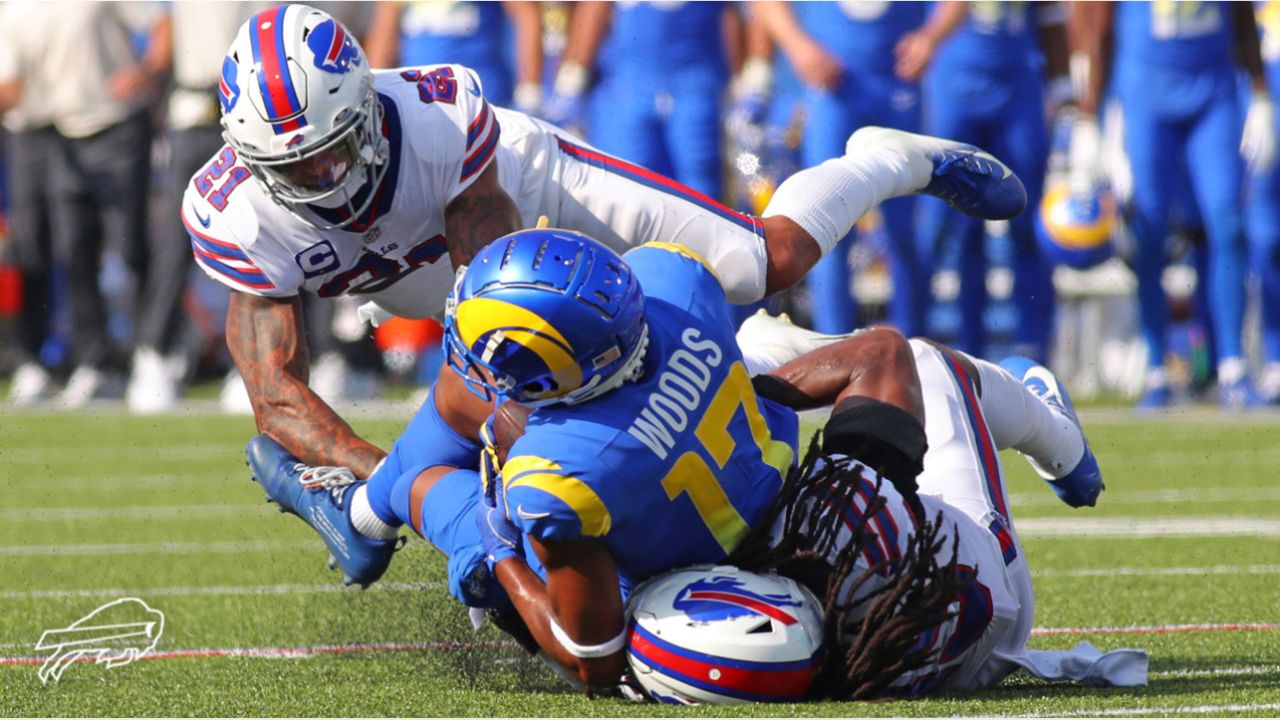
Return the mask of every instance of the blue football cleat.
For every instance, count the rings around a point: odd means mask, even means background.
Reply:
[[[1059,410],[1079,428],[1084,444],[1084,454],[1074,468],[1064,476],[1056,479],[1044,478],[1061,500],[1073,507],[1094,506],[1098,496],[1105,487],[1097,461],[1084,434],[1067,392],[1047,368],[1027,358],[1015,356],[1002,360],[999,365],[1017,379],[1031,392],[1047,404]],[[1049,474],[1035,462],[1028,458],[1032,465],[1043,478]]]
[[[1027,206],[1027,194],[1023,183],[1011,169],[992,155],[975,146],[946,139],[877,127],[863,127],[853,134],[846,144],[846,152],[851,153],[876,145],[891,147],[907,158],[914,168],[922,157],[932,164],[932,174],[928,183],[915,191],[940,198],[953,208],[968,215],[991,220],[1006,220],[1019,215]]]
[[[349,469],[336,467],[310,467],[301,463],[276,442],[259,434],[251,439],[246,448],[247,462],[256,481],[266,490],[269,502],[277,503],[281,512],[290,512],[300,517],[320,535],[331,553],[329,568],[340,567],[344,574],[344,585],[356,584],[367,587],[383,575],[400,543],[399,539],[375,540],[362,535],[351,524],[347,510],[347,502],[350,496],[363,481],[357,480]]]

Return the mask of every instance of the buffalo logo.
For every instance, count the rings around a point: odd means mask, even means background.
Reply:
[[[74,662],[91,659],[109,668],[129,664],[153,651],[163,632],[165,619],[163,614],[137,598],[124,598],[103,605],[65,628],[44,631],[36,646],[37,651],[53,651],[39,669],[38,675],[42,683],[57,682],[66,668]]]
[[[747,589],[744,582],[731,576],[719,576],[697,580],[685,586],[676,596],[672,606],[686,613],[692,620],[704,622],[730,619],[752,615],[763,615],[786,625],[795,624],[799,619],[782,608],[787,607],[801,607],[801,601],[788,593],[768,594],[755,593]]]
[[[236,76],[238,67],[236,62],[230,55],[224,59],[219,84],[219,96],[223,112],[230,112],[234,107],[240,95],[240,90],[236,81]]]
[[[322,71],[337,74],[344,74],[360,63],[360,54],[353,40],[348,36],[343,27],[331,18],[321,23],[307,37],[306,41],[315,58],[315,66]]]
[[[302,134],[297,134],[286,142],[286,149],[291,149],[304,141],[304,137]]]

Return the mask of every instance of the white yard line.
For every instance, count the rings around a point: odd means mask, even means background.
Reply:
[[[323,544],[317,541],[291,541],[189,542],[97,544],[39,545],[22,545],[0,546],[0,556],[118,555],[123,554],[182,554],[227,553],[323,548]]]
[[[1146,505],[1186,502],[1190,503],[1233,502],[1253,503],[1280,500],[1280,487],[1212,487],[1208,488],[1184,488],[1148,491],[1116,492],[1110,489],[1103,493],[1098,501],[1104,506],[1139,504]],[[1013,493],[1008,496],[1016,520],[1020,510],[1030,507],[1063,507],[1062,501],[1046,488],[1042,492]]]
[[[286,584],[247,586],[188,586],[122,589],[117,588],[82,589],[74,590],[34,590],[0,591],[0,599],[52,599],[113,596],[120,597],[170,597],[304,594],[318,594],[354,592],[359,589],[347,588],[336,581],[331,583],[317,584]],[[435,591],[444,589],[444,585],[439,583],[375,583],[367,591],[394,592],[417,591]]]
[[[1280,519],[1230,516],[1145,518],[1124,517],[1106,518],[1014,518],[1014,524],[1021,537],[1129,537],[1134,538],[1172,536],[1216,537],[1237,536],[1280,537]]]
[[[174,506],[70,507],[18,508],[0,509],[0,521],[79,520],[104,519],[152,519],[190,517],[228,516],[237,515],[247,516],[258,511],[261,506],[244,504],[231,505],[194,504]]]
[[[1263,575],[1280,574],[1280,565],[1249,565],[1243,566],[1162,567],[1136,567],[1090,568],[1032,571],[1033,577],[1096,577],[1119,576],[1170,576],[1193,575],[1229,575],[1233,574],[1254,575]]]
[[[1122,708],[1099,708],[1071,711],[1029,714],[1025,715],[1015,714],[1004,717],[1076,717],[1127,716],[1146,717],[1162,715],[1179,716],[1191,714],[1216,715],[1227,712],[1252,712],[1280,709],[1280,703],[1254,703],[1250,704],[1241,704],[1158,706],[1141,706]]]
[[[1077,635],[1086,634],[1166,634],[1216,632],[1268,631],[1280,630],[1280,623],[1246,622],[1244,623],[1219,623],[1125,626],[1069,627],[1047,627],[1033,628],[1030,635],[1034,636]]]

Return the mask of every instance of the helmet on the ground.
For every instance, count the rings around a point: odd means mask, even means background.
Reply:
[[[499,396],[534,407],[557,403],[573,404],[596,397],[640,375],[647,338],[643,293],[631,269],[618,254],[585,234],[559,229],[535,229],[516,232],[498,239],[478,252],[468,267],[461,270],[446,306],[445,341],[449,366],[481,397]]]
[[[357,207],[354,196],[361,187],[375,187],[387,169],[387,144],[382,133],[383,113],[366,56],[354,36],[332,16],[305,5],[283,5],[258,13],[241,26],[224,60],[219,84],[224,138],[273,200],[307,223],[323,228],[343,227],[357,219],[377,194],[369,190]],[[329,225],[304,207],[311,202],[346,209],[344,221]]]
[[[1060,181],[1047,187],[1035,220],[1036,237],[1045,255],[1051,262],[1082,270],[1095,266],[1111,257],[1114,251],[1112,236],[1116,226],[1116,202],[1110,190],[1103,185],[1095,185],[1087,189],[1072,189],[1066,181]]]
[[[774,574],[759,574],[728,566],[702,566],[673,571],[646,582],[635,591],[628,605],[629,620],[628,658],[633,676],[651,697],[663,702],[687,704],[732,704],[748,702],[792,702],[804,699],[823,661],[823,620],[820,602],[808,589],[791,579]]]

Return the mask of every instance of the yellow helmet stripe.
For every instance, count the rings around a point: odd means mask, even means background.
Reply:
[[[537,313],[511,303],[484,297],[468,299],[457,306],[455,318],[459,334],[466,346],[471,347],[485,334],[502,329],[506,338],[519,344],[537,355],[546,365],[563,391],[575,389],[582,384],[582,371],[571,355],[573,348],[560,332]]]

